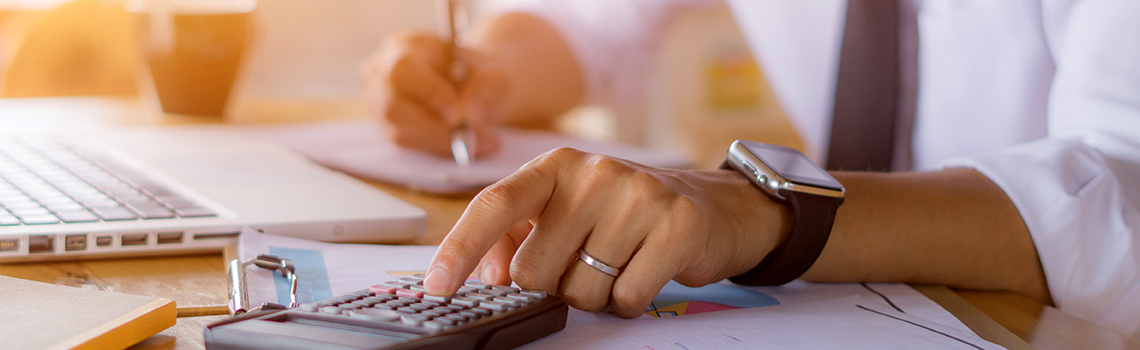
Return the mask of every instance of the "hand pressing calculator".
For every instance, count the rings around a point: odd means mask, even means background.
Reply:
[[[497,286],[469,281],[454,295],[449,297],[426,295],[422,286],[423,274],[371,286],[367,289],[286,310],[254,312],[208,325],[204,332],[206,348],[214,350],[231,349],[512,349],[562,330],[566,323],[568,307],[562,299],[542,291],[521,290],[508,286]]]

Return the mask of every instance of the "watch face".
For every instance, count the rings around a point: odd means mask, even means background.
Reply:
[[[842,185],[835,179],[800,152],[794,149],[772,145],[753,142],[741,142],[750,152],[754,154],[770,168],[782,177],[795,182],[820,187],[836,189],[842,189]]]

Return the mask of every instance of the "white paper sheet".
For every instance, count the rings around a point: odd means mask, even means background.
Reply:
[[[749,310],[796,310],[791,307],[856,296],[864,306],[879,311],[890,311],[890,315],[904,315],[925,325],[937,325],[976,338],[972,331],[946,310],[905,284],[822,284],[797,281],[778,287],[746,287],[724,282],[691,289],[671,282],[657,296],[646,314],[634,320],[625,320],[604,312],[592,313],[571,309],[566,328],[553,339],[601,339],[595,332],[595,328],[632,327],[647,322],[657,322],[672,319],[713,320],[741,313],[745,317],[753,317]],[[424,272],[436,250],[437,246],[403,246],[336,244],[270,235],[246,228],[239,239],[238,251],[243,261],[267,253],[294,260],[299,278],[299,302],[314,302],[404,276]],[[288,283],[279,275],[250,265],[247,269],[247,287],[252,306],[265,302],[288,303]],[[773,311],[762,318],[780,317],[797,311]],[[710,321],[707,326],[699,323],[685,327],[719,328]],[[587,347],[610,348],[610,343],[598,343]],[[843,317],[834,320],[826,318],[821,321],[837,324]],[[543,339],[541,348],[551,346]]]
[[[719,349],[1002,349],[1002,347],[984,340],[973,334],[897,311],[862,296],[853,295],[842,298],[766,307],[737,309],[662,319],[641,318],[619,322],[580,325],[549,336],[527,345],[522,349],[678,349],[682,350]]]
[[[656,152],[624,145],[593,142],[557,134],[500,127],[494,131],[501,136],[502,149],[491,157],[477,159],[470,167],[462,168],[456,165],[452,159],[396,146],[383,134],[380,124],[370,120],[344,121],[294,124],[290,125],[249,127],[247,130],[264,139],[291,149],[318,163],[353,175],[434,193],[454,193],[474,190],[493,183],[509,175],[537,156],[551,149],[566,146],[593,153],[604,154],[656,167],[681,168],[691,164],[682,156],[668,153]]]

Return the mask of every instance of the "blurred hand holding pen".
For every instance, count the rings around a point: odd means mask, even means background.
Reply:
[[[452,53],[452,59],[449,69],[449,77],[458,88],[468,76],[469,70],[464,54],[465,35],[467,26],[469,20],[467,4],[461,0],[436,0],[440,17],[438,21],[439,25],[440,36],[448,39]],[[475,146],[474,133],[464,119],[451,133],[451,151],[456,164],[461,167],[467,167],[472,163]]]

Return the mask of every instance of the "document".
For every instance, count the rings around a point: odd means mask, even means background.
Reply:
[[[560,147],[569,147],[588,152],[608,155],[656,167],[681,168],[690,164],[682,155],[652,151],[625,145],[595,142],[553,133],[531,131],[504,127],[493,130],[501,137],[502,146],[499,152],[487,158],[479,158],[468,167],[458,167],[453,159],[397,146],[384,135],[381,125],[371,120],[342,121],[293,124],[289,125],[249,127],[247,130],[264,139],[291,149],[322,165],[356,176],[434,193],[456,193],[476,190],[493,183],[513,173],[526,163],[544,152]]]
[[[999,347],[982,340],[948,311],[905,284],[878,283],[868,284],[821,284],[797,281],[778,287],[746,287],[724,281],[692,289],[671,281],[661,290],[643,316],[632,320],[622,319],[605,312],[592,313],[571,309],[565,330],[527,346],[538,349],[619,348],[640,349],[711,349],[766,347],[802,349],[849,348],[923,348],[995,349]],[[266,253],[293,260],[299,278],[298,293],[300,303],[314,302],[404,276],[425,272],[437,247],[336,244],[270,235],[247,229],[240,235],[238,250],[243,261]],[[289,284],[280,274],[250,266],[246,271],[249,298],[252,306],[267,302],[289,304]],[[952,338],[964,340],[969,346]]]

